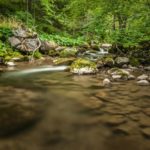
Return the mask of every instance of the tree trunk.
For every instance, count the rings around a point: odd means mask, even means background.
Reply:
[[[116,15],[114,13],[113,18],[113,29],[115,32],[116,28]]]

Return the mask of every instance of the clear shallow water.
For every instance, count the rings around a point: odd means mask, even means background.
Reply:
[[[46,72],[42,73],[36,73],[23,76],[16,76],[4,78],[0,77],[0,150],[77,150],[126,150],[150,150],[150,139],[146,134],[150,128],[150,91],[149,87],[141,87],[136,85],[134,81],[117,83],[110,88],[103,88],[99,86],[102,75],[92,76],[74,76],[66,72]]]

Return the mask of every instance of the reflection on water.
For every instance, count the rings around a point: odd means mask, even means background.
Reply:
[[[149,150],[150,148],[150,102],[150,89],[147,87],[139,87],[132,81],[125,83],[121,83],[114,85],[110,88],[105,88],[99,87],[99,84],[101,76],[73,76],[66,72],[55,73],[44,73],[32,74],[21,77],[5,78],[0,78],[0,150],[77,150],[123,150]]]

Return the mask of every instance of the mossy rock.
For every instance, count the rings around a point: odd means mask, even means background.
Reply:
[[[103,57],[103,62],[104,66],[111,67],[113,67],[115,63],[114,59],[111,57],[105,57],[104,59]]]
[[[77,49],[73,48],[67,48],[69,49],[62,50],[59,54],[59,56],[63,58],[66,57],[75,57],[78,51]]]
[[[39,51],[35,51],[34,56],[34,58],[39,59],[43,56],[42,55]]]
[[[70,70],[72,73],[79,74],[95,74],[97,71],[97,67],[96,63],[86,59],[78,58],[80,59],[75,60],[72,64],[70,68]]]
[[[73,58],[57,58],[53,60],[53,63],[56,65],[71,65],[72,63],[76,58],[72,57]]]
[[[48,55],[52,57],[58,56],[60,54],[55,50],[49,50]]]

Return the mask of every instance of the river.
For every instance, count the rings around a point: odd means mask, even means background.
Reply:
[[[1,73],[0,80],[0,150],[78,150],[150,150],[150,140],[149,136],[150,130],[150,88],[146,86],[142,87],[135,84],[135,81],[116,82],[112,87],[106,88],[99,85],[103,78],[103,74],[99,74],[90,76],[77,76],[65,71],[55,72],[51,72],[48,70],[44,72],[30,72],[17,75],[10,73]]]

